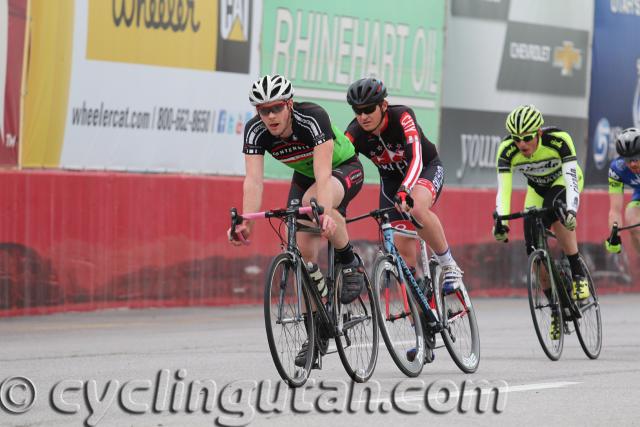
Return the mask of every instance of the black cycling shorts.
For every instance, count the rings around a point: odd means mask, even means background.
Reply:
[[[434,206],[438,199],[443,187],[444,179],[444,169],[440,160],[438,158],[433,160],[423,167],[419,178],[415,186],[421,186],[427,188],[432,194]],[[381,209],[394,206],[394,198],[402,182],[403,178],[394,176],[390,177],[381,178],[380,189],[379,204]],[[403,218],[399,212],[395,211],[391,211],[388,216],[392,223],[403,222]],[[411,223],[407,222],[407,227],[412,229]]]
[[[346,216],[346,209],[349,203],[360,191],[363,185],[364,177],[364,173],[362,165],[356,155],[332,169],[332,175],[338,179],[344,188],[344,197],[337,209],[343,216]],[[287,206],[291,206],[300,205],[302,199],[307,190],[316,182],[314,178],[308,177],[295,171],[292,178],[290,190],[288,198]]]
[[[544,192],[536,191],[537,194],[544,198],[542,207],[546,208],[555,206],[556,199],[564,202],[566,198],[566,187],[563,185],[556,185],[545,190]],[[524,217],[524,236],[528,256],[535,250],[534,246],[535,242],[534,238],[535,226],[535,218],[529,217]],[[548,228],[559,219],[555,211],[551,211],[543,216],[543,222],[546,228]]]

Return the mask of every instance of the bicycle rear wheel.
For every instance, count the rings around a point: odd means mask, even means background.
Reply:
[[[480,359],[480,343],[479,332],[474,308],[464,285],[452,293],[445,295],[441,286],[443,275],[441,267],[437,262],[433,261],[430,265],[432,279],[434,279],[433,288],[437,290],[437,295],[435,299],[436,307],[444,328],[441,333],[442,338],[449,353],[456,365],[465,373],[473,373],[477,370]]]
[[[587,279],[591,295],[586,303],[587,304],[577,305],[583,317],[574,319],[574,323],[579,341],[583,350],[588,357],[592,359],[598,358],[602,347],[602,325],[600,308],[596,293],[595,287],[591,276],[584,260],[580,256],[580,261],[586,274]]]
[[[379,255],[373,263],[374,297],[380,330],[387,349],[393,361],[404,374],[410,377],[417,377],[423,369],[425,346],[419,312],[411,292],[400,279],[396,266],[389,255]],[[409,355],[412,350],[415,354],[413,360],[409,360]]]
[[[550,270],[550,261],[547,255],[540,251],[534,251],[529,258],[528,291],[529,304],[532,318],[537,336],[543,350],[548,358],[555,361],[559,359],[563,349],[564,333],[562,314],[560,302],[552,272]],[[559,323],[559,338],[556,340],[552,339],[550,332],[553,312],[557,314]],[[542,284],[545,281],[549,283],[551,295],[551,300],[545,295]]]
[[[309,375],[314,358],[315,346],[315,328],[313,324],[313,316],[307,316],[306,325],[303,314],[312,312],[305,284],[301,283],[299,287],[297,282],[293,260],[291,255],[283,253],[275,257],[270,266],[266,282],[264,300],[264,316],[268,342],[273,361],[280,376],[290,387],[299,387],[305,383]],[[306,356],[304,366],[296,366],[295,359],[303,344],[307,339],[310,344]],[[299,289],[303,290],[300,307],[298,307]]]
[[[336,317],[336,324],[340,333],[335,339],[339,355],[346,372],[356,382],[365,382],[370,378],[374,371],[377,361],[379,336],[378,331],[378,326],[374,296],[368,276],[365,271],[365,290],[353,301],[347,305],[340,304],[338,296],[340,292],[342,281],[341,269],[336,268],[336,283],[334,296],[334,303],[337,308]]]

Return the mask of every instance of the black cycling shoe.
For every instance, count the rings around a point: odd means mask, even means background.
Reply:
[[[350,303],[356,299],[362,292],[365,286],[364,272],[364,268],[356,257],[353,262],[342,267],[342,286],[340,296],[340,302],[345,305]]]
[[[319,354],[326,354],[329,344],[329,340],[320,338],[318,344],[319,348],[316,348],[315,359],[312,365],[312,369],[320,369]],[[309,341],[306,339],[295,359],[295,365],[299,367],[304,367],[306,362],[307,352],[309,349]]]

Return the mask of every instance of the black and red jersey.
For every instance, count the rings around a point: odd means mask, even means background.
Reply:
[[[362,129],[355,118],[349,125],[345,133],[354,146],[357,153],[361,153],[371,160],[377,166],[381,177],[397,177],[402,179],[402,184],[411,189],[416,183],[424,166],[438,158],[436,146],[426,137],[418,124],[414,113],[411,108],[401,105],[389,105],[383,121],[382,130],[379,136]]]

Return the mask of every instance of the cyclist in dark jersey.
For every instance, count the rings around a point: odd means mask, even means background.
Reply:
[[[325,110],[317,104],[293,102],[294,90],[290,81],[279,75],[265,75],[253,84],[249,96],[251,104],[256,107],[258,114],[246,123],[244,134],[244,147],[246,173],[243,189],[243,211],[248,212],[258,211],[261,205],[264,170],[264,155],[267,151],[276,159],[294,169],[287,205],[308,205],[312,197],[317,198],[319,204],[325,208],[325,214],[321,216],[322,235],[334,244],[337,260],[343,267],[343,284],[341,292],[341,301],[346,304],[354,300],[364,289],[363,268],[354,255],[348,236],[344,217],[348,203],[362,188],[364,174],[360,163],[349,141],[331,125],[329,117]],[[299,233],[297,240],[304,259],[316,263],[318,255],[319,237],[308,233]],[[250,220],[235,229],[247,240],[254,226]],[[229,236],[232,243],[237,245],[241,243],[235,236]]]
[[[438,199],[443,186],[444,170],[435,146],[424,134],[411,108],[401,105],[389,105],[386,99],[387,91],[382,81],[372,78],[365,78],[352,83],[348,90],[347,99],[357,117],[348,126],[346,134],[353,144],[357,152],[367,156],[377,167],[380,174],[380,190],[379,203],[382,208],[396,205],[400,209],[411,212],[414,217],[425,226],[416,232],[426,241],[435,252],[443,268],[444,273],[443,288],[446,293],[450,293],[461,286],[462,272],[452,256],[441,223],[431,208]],[[406,262],[415,270],[417,261],[415,240],[396,235],[396,245]],[[399,212],[395,212],[389,217],[396,226],[411,228],[411,224],[403,220]]]
[[[244,131],[245,176],[243,188],[243,212],[254,212],[261,208],[264,172],[264,153],[268,152],[277,160],[294,169],[287,206],[307,205],[314,196],[326,212],[320,218],[321,235],[331,241],[335,248],[336,259],[342,266],[342,284],[340,299],[344,305],[355,300],[364,289],[364,268],[354,253],[348,237],[345,219],[347,205],[362,188],[364,176],[362,166],[348,140],[338,129],[332,126],[328,115],[322,107],[311,102],[299,103],[293,101],[294,90],[290,81],[279,75],[265,75],[253,83],[249,96],[251,104],[256,107],[258,114],[247,122]],[[317,263],[320,237],[309,233],[299,233],[296,240],[306,262]],[[229,229],[227,233],[231,244],[239,245],[251,235],[253,223],[248,221],[236,228],[236,235],[232,236]],[[303,344],[295,363],[299,366],[304,365],[308,345],[308,341]],[[312,275],[316,284],[320,288],[318,276]],[[318,266],[310,264],[310,274]]]
[[[624,197],[624,185],[628,186],[633,190],[632,199],[626,208],[624,217],[626,225],[632,225],[640,222],[640,130],[633,128],[627,128],[616,138],[616,150],[619,156],[610,163],[608,183],[609,183],[610,207],[608,217],[610,229],[615,225],[623,226],[621,213],[623,209]],[[605,240],[605,248],[612,253],[618,253],[622,250],[620,237],[616,236],[615,241]],[[632,242],[637,254],[640,255],[640,228],[629,229]]]

